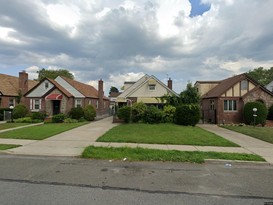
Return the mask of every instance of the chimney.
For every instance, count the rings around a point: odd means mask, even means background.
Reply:
[[[167,84],[168,88],[170,88],[172,91],[172,81],[170,77]]]
[[[98,110],[101,115],[104,107],[103,103],[104,105],[103,99],[104,95],[103,88],[103,82],[101,78],[98,82],[98,96],[99,100],[98,105]]]
[[[28,90],[28,75],[25,71],[21,71],[20,73],[19,71],[19,90],[21,90],[23,96]]]

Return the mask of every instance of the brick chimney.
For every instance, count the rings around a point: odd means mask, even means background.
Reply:
[[[21,71],[20,73],[19,71],[19,91],[20,89],[23,95],[28,91],[28,75],[25,71]]]
[[[98,108],[99,114],[102,114],[104,107],[103,96],[104,98],[103,86],[103,82],[101,78],[98,82],[98,99],[99,97]]]
[[[170,77],[167,83],[168,89],[169,87],[172,91],[172,81]]]

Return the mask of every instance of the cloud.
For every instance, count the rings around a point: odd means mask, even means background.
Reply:
[[[123,0],[112,1],[104,0],[93,1],[55,0],[27,0],[23,1],[15,0],[7,3],[0,1],[0,72],[18,71],[25,69],[32,73],[30,67],[35,66],[41,68],[64,68],[70,70],[75,76],[76,80],[84,82],[96,81],[101,78],[105,81],[105,87],[114,86],[119,87],[124,81],[126,74],[152,74],[165,82],[167,73],[172,78],[177,92],[183,90],[187,81],[222,79],[260,66],[272,67],[273,37],[273,27],[268,26],[273,22],[272,10],[273,1],[249,0],[247,4],[242,0],[203,0],[199,2],[211,6],[203,15],[190,16],[192,5],[188,0],[173,0],[169,1],[161,0],[141,0],[137,1]]]

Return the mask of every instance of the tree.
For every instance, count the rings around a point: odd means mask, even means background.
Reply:
[[[114,93],[119,93],[119,91],[116,87],[112,86],[111,87],[109,93],[109,94]]]
[[[247,74],[262,85],[264,86],[270,83],[273,79],[273,67],[272,67],[269,69],[265,69],[262,67],[260,67],[253,70],[250,70]]]
[[[71,73],[67,70],[63,69],[55,70],[47,70],[44,68],[42,69],[38,71],[37,70],[38,75],[38,79],[37,80],[39,81],[46,77],[49,78],[54,79],[59,76],[63,76],[69,78],[73,80],[74,78],[73,74]]]
[[[186,85],[186,90],[185,90],[182,92],[180,94],[181,103],[184,104],[199,104],[200,100],[200,96],[196,87],[193,86],[191,82],[188,82],[187,87]]]

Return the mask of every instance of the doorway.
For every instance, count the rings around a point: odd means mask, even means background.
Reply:
[[[60,112],[60,100],[55,100],[51,101],[53,102],[53,115],[59,114]]]

